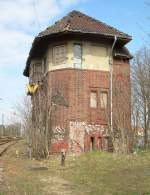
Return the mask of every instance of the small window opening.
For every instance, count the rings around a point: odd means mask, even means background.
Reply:
[[[44,74],[47,70],[47,57],[44,57],[43,62],[43,68]]]
[[[108,105],[108,95],[107,91],[102,91],[100,94],[100,104],[102,109],[106,109]]]
[[[74,52],[73,50],[74,56],[74,67],[77,68],[82,68],[82,45],[80,44],[74,44]]]
[[[66,62],[66,45],[58,45],[60,46],[55,46],[53,49],[53,65],[59,65],[67,63]]]
[[[91,91],[90,96],[90,107],[92,108],[96,108],[97,106],[97,92],[95,91]]]

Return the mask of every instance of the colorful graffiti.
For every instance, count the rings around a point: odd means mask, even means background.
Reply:
[[[75,153],[80,153],[84,151],[85,137],[85,136],[89,135],[89,136],[93,134],[97,134],[104,135],[106,133],[104,127],[105,126],[94,124],[88,124],[85,122],[72,122],[71,120],[70,125],[70,129],[69,133],[70,131],[69,138],[69,147],[70,151],[74,152]]]
[[[71,152],[78,153],[82,153],[80,152],[84,151],[84,142],[85,132],[83,128],[82,123],[76,122],[70,122],[69,140],[69,149]]]

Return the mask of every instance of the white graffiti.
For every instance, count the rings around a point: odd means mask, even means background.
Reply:
[[[93,124],[88,124],[85,122],[76,122],[78,121],[74,122],[71,121],[70,123],[70,127],[79,128],[84,129],[86,133],[91,134],[89,133],[95,132],[99,132],[103,133],[105,130],[104,126],[103,125]]]
[[[70,124],[69,138],[69,142],[70,150],[76,153],[80,153],[84,151],[85,138],[86,134],[90,134],[88,135],[95,133],[93,134],[97,133],[101,133],[99,134],[104,135],[105,131],[104,126],[96,124],[87,124],[86,122],[82,122],[74,121],[76,122],[71,121]]]
[[[70,150],[76,153],[80,153],[82,152],[84,148],[84,144],[85,130],[84,130],[82,125],[80,125],[76,123],[75,124],[75,126],[72,122],[70,126],[69,137],[69,141],[70,139],[69,144]],[[77,127],[76,125],[77,124]]]
[[[66,132],[66,129],[59,127],[61,126],[55,126],[57,127],[53,128],[53,134],[52,139],[52,143],[56,143],[55,142],[64,140]]]
[[[56,134],[65,134],[66,130],[65,129],[60,127],[61,126],[55,126],[57,127],[53,128],[53,133]]]

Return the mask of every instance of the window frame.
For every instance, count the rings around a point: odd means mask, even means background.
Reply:
[[[73,62],[74,68],[82,69],[82,65],[83,53],[83,44],[81,43],[76,42],[74,43],[73,44]],[[80,58],[77,57],[79,56],[75,56],[75,46],[80,46]],[[75,63],[75,58],[77,60],[81,60],[80,65],[81,66],[76,66],[77,63]]]
[[[43,73],[45,74],[47,71],[47,56],[44,56],[43,61]]]
[[[53,46],[52,49],[52,66],[57,66],[61,65],[66,64],[67,56],[67,45],[62,43],[63,44],[58,44]],[[62,57],[64,57],[64,61],[63,59],[60,63],[58,59],[58,64],[56,59],[56,57],[55,59],[56,53],[54,52],[58,51],[57,52],[59,51],[55,50],[56,48],[60,49],[60,47],[64,47],[65,52],[63,53],[66,54]]]
[[[35,62],[37,63],[33,63],[31,66],[31,71],[33,77],[36,73],[42,73],[43,72],[42,67],[42,63],[40,62]],[[38,70],[37,67],[41,67],[40,68],[41,71],[36,71]]]
[[[99,99],[100,107],[100,108],[104,110],[107,109],[108,109],[108,90],[103,89],[101,90],[100,91]],[[101,97],[102,99],[102,94],[106,94],[107,96],[106,104],[107,102],[106,106],[102,106],[102,104],[104,105],[106,103],[102,103],[102,101]]]
[[[90,92],[90,108],[93,109],[97,109],[98,107],[98,91],[95,89],[91,89]],[[92,95],[91,97],[92,93],[95,93],[96,94],[95,98],[96,96],[96,106],[92,106]]]

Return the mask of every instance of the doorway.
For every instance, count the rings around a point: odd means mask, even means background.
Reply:
[[[102,137],[98,137],[98,149],[101,150],[102,150]]]
[[[95,139],[96,138],[92,137],[90,139],[90,151],[96,150],[95,149]]]

